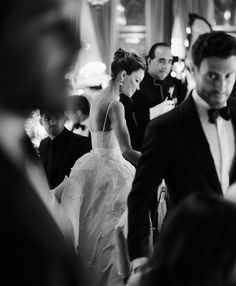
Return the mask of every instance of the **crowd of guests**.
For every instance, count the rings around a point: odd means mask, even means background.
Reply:
[[[236,41],[232,36],[220,31],[200,35],[192,47],[192,73],[196,87],[188,94],[186,84],[170,76],[173,59],[169,45],[164,42],[153,44],[145,60],[135,53],[126,51],[120,48],[115,51],[111,66],[111,79],[107,87],[100,90],[90,104],[83,96],[68,96],[65,76],[81,47],[80,40],[71,26],[70,12],[74,1],[42,0],[36,3],[28,0],[8,0],[2,19],[2,68],[0,106],[0,157],[1,173],[0,177],[3,200],[1,211],[3,220],[2,253],[3,261],[2,280],[7,281],[7,285],[84,285],[115,286],[123,285],[138,286],[166,285],[173,286],[236,285],[236,231],[234,227],[236,216],[236,174],[235,145],[236,123],[236,100],[234,95],[236,70]],[[33,110],[40,110],[40,121],[48,136],[41,142],[37,151],[25,131],[25,121]],[[163,181],[169,194],[165,196],[167,208],[162,228],[157,225],[157,193]]]

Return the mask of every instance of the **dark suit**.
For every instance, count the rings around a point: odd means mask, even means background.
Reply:
[[[41,160],[42,160],[47,177],[49,182],[50,188],[54,188],[60,184],[64,180],[65,175],[69,176],[70,171],[77,159],[86,153],[90,151],[91,147],[91,143],[90,138],[75,134],[65,128],[61,133],[52,140],[48,137],[44,139],[40,142],[39,151]]]
[[[39,197],[24,171],[24,161],[18,169],[9,159],[1,149],[0,152],[0,170],[1,202],[1,246],[2,244],[1,257],[3,263],[1,267],[1,278],[6,285],[45,286],[70,286],[83,285],[79,277],[83,278],[79,270],[81,266],[75,254],[72,246],[65,239],[61,231],[48,210]],[[32,164],[37,164],[37,158],[32,159]]]
[[[150,120],[149,109],[159,104],[164,101],[168,97],[170,97],[169,91],[171,86],[173,89],[172,98],[177,98],[177,105],[184,100],[187,92],[187,86],[182,84],[181,81],[176,79],[168,76],[164,81],[156,80],[154,85],[154,79],[146,71],[144,78],[140,84],[140,90],[136,91],[133,96],[131,100],[124,96],[121,96],[120,100],[123,104],[125,108],[125,116],[131,139],[131,143],[132,147],[136,150],[141,150],[142,145],[145,131],[148,124]]]
[[[186,100],[173,110],[151,121],[147,131],[144,144],[143,153],[137,168],[132,190],[128,198],[128,212],[129,216],[128,221],[129,231],[128,238],[129,250],[131,259],[146,255],[147,240],[149,232],[149,226],[148,213],[151,205],[156,199],[157,188],[163,178],[165,179],[169,192],[169,206],[170,208],[176,205],[188,195],[193,192],[214,193],[222,195],[222,191],[208,143],[202,128],[201,123],[191,94]],[[233,123],[235,135],[236,133],[236,100],[231,98],[232,123]],[[236,181],[235,165],[231,177],[231,183]]]
[[[231,96],[236,97],[236,81],[233,88],[233,89],[231,93]]]

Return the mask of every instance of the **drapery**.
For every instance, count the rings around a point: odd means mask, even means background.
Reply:
[[[184,43],[186,36],[186,29],[189,20],[188,15],[190,13],[195,13],[203,17],[210,23],[212,23],[214,18],[214,0],[173,0],[173,9],[174,21],[172,33],[172,45],[176,45],[172,48],[176,51],[178,57],[183,57],[185,50]]]
[[[157,42],[160,42],[165,41],[169,43],[170,43],[172,27],[173,21],[172,8],[172,1],[174,0],[146,0],[145,4],[146,36],[146,50],[148,51],[153,44]]]
[[[118,26],[116,22],[117,14],[117,10],[116,8],[120,1],[118,0],[111,0],[98,8],[90,5],[90,9],[92,17],[94,27],[97,38],[97,41],[102,60],[106,65],[107,69],[107,73],[110,73],[110,66],[115,49],[117,45],[118,37]]]
[[[98,78],[89,80],[80,75],[81,70],[89,63],[94,62],[103,62],[106,66],[106,73],[110,74],[110,65],[114,51],[117,46],[118,36],[118,26],[116,22],[117,10],[116,8],[120,1],[121,0],[110,0],[103,5],[95,6],[91,5],[87,0],[73,0],[75,3],[74,13],[71,18],[72,20],[72,24],[75,28],[75,31],[81,39],[82,47],[72,70],[67,76],[72,82],[72,86],[76,87],[86,85],[97,85],[102,83],[97,83]]]
[[[81,45],[82,45],[77,58],[71,71],[67,76],[71,80],[72,89],[82,88],[83,86],[90,85],[94,85],[89,81],[91,81],[84,72],[80,75],[82,69],[90,62],[97,62],[102,61],[101,55],[97,41],[96,31],[94,26],[90,9],[89,4],[86,0],[73,0],[76,4],[74,9],[72,17],[72,24],[75,29],[75,33],[77,34],[81,41]]]
[[[214,1],[212,0],[207,0],[209,1],[203,0],[174,0],[173,5],[173,14],[175,15],[179,15],[182,21],[181,26],[182,24],[182,28],[184,31],[188,24],[188,14],[191,13],[195,13],[207,19],[210,23],[213,21],[214,15]]]

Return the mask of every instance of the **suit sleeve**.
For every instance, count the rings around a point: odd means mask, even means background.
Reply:
[[[149,248],[148,246],[150,227],[149,213],[155,200],[157,200],[157,190],[159,185],[164,177],[167,170],[168,162],[168,142],[167,135],[165,131],[165,127],[160,127],[159,119],[155,119],[148,125],[141,157],[137,169],[131,192],[128,198],[128,243],[129,253],[131,261],[136,258],[146,256],[149,254]]]

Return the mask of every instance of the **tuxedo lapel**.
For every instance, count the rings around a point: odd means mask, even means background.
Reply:
[[[235,153],[233,165],[231,170],[230,179],[230,184],[235,183],[236,181],[236,100],[231,98],[229,99],[229,103],[231,114],[232,122],[234,131],[235,139]]]
[[[232,121],[233,127],[235,132],[236,128],[236,100],[230,99],[229,102],[230,109]],[[235,135],[236,137],[236,134]]]
[[[183,128],[184,127],[187,140],[192,151],[195,156],[195,160],[200,164],[201,169],[212,184],[213,188],[222,193],[221,187],[215,166],[213,158],[211,154],[210,148],[202,127],[191,93],[186,100],[181,104],[179,110]]]

